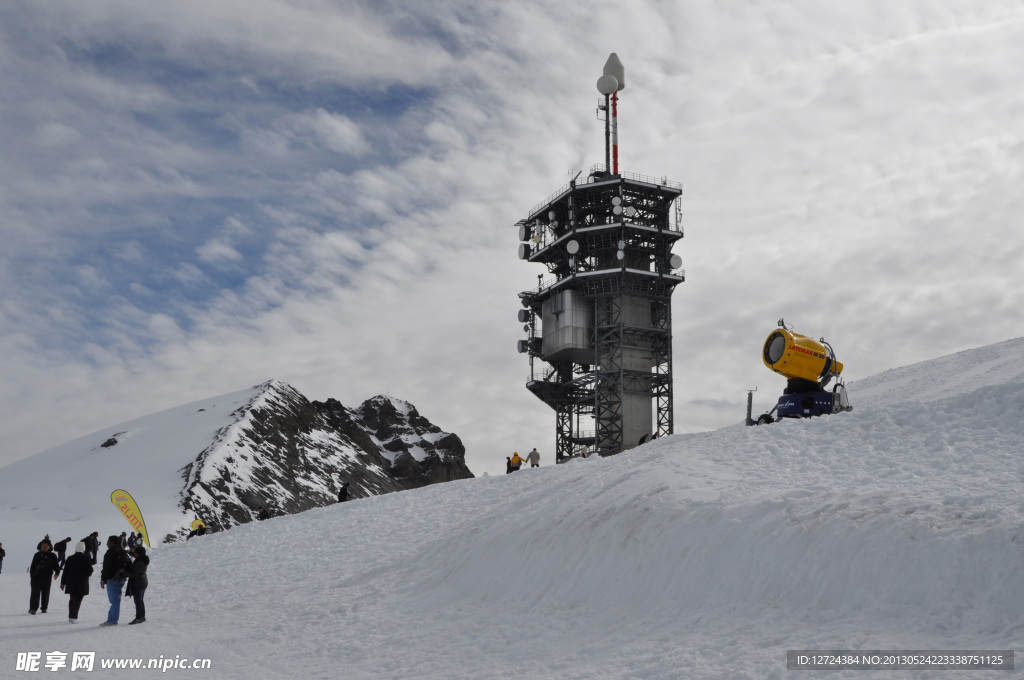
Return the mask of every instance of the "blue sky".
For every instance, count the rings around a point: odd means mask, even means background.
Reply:
[[[471,469],[499,471],[505,454],[535,446],[552,456],[553,414],[525,390],[526,361],[516,353],[518,292],[533,285],[538,269],[517,260],[516,220],[578,171],[603,160],[595,81],[609,52],[617,51],[628,72],[620,107],[623,169],[682,181],[686,238],[677,246],[689,278],[674,296],[677,431],[719,427],[742,419],[746,389],[759,386],[757,408],[767,409],[783,386],[759,362],[760,345],[779,317],[833,344],[851,379],[958,350],[1020,336],[1024,250],[1017,223],[1024,204],[1024,94],[1018,84],[1024,34],[1023,3],[919,2],[826,6],[821,3],[502,2],[185,2],[161,7],[110,1],[9,3],[0,11],[0,291],[0,463],[13,461],[80,435],[150,412],[279,378],[315,399],[335,397],[350,406],[381,392],[400,397],[466,441]]]

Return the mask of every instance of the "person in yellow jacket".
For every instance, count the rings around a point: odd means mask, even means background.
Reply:
[[[524,461],[517,452],[514,452],[513,456],[510,461],[511,463],[512,471],[518,471]]]

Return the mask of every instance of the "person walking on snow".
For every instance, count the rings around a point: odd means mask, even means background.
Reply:
[[[147,568],[150,561],[144,546],[137,546],[133,552],[134,560],[131,567],[125,595],[133,598],[136,609],[136,617],[128,624],[130,625],[146,622],[144,598],[145,591],[148,586]]]
[[[523,460],[516,451],[511,459],[512,471],[518,471],[521,467]]]
[[[530,463],[530,467],[539,467],[540,455],[536,448],[532,448],[534,449],[527,455],[526,460]]]
[[[68,536],[67,538],[54,544],[54,549],[59,561],[60,568],[64,569],[66,561],[66,555],[67,547],[71,540]]]
[[[51,584],[52,580],[56,580],[61,571],[57,556],[50,551],[51,547],[49,540],[45,539],[38,545],[38,551],[34,556],[29,568],[31,589],[29,614],[35,615],[38,608],[43,613],[47,613]]]
[[[103,626],[113,626],[118,625],[121,595],[126,576],[131,567],[131,563],[126,553],[120,546],[120,536],[110,535],[107,541],[107,550],[103,558],[100,580],[100,587],[106,589],[110,607],[106,621],[99,625]]]
[[[75,553],[66,560],[66,565],[61,578],[60,589],[70,596],[69,603],[69,623],[76,624],[78,620],[79,610],[84,597],[89,594],[89,578],[94,570],[86,551],[84,540],[77,543]]]

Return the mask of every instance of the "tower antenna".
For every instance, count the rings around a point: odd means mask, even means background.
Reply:
[[[597,81],[597,90],[605,96],[605,131],[606,147],[605,151],[606,169],[618,175],[618,153],[617,110],[618,94],[625,86],[625,79],[624,68],[616,53],[612,52],[604,65],[603,74]],[[612,158],[609,164],[609,154]]]

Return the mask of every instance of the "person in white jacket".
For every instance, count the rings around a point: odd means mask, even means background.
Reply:
[[[526,457],[526,461],[530,463],[530,467],[539,467],[540,454],[535,447]]]

